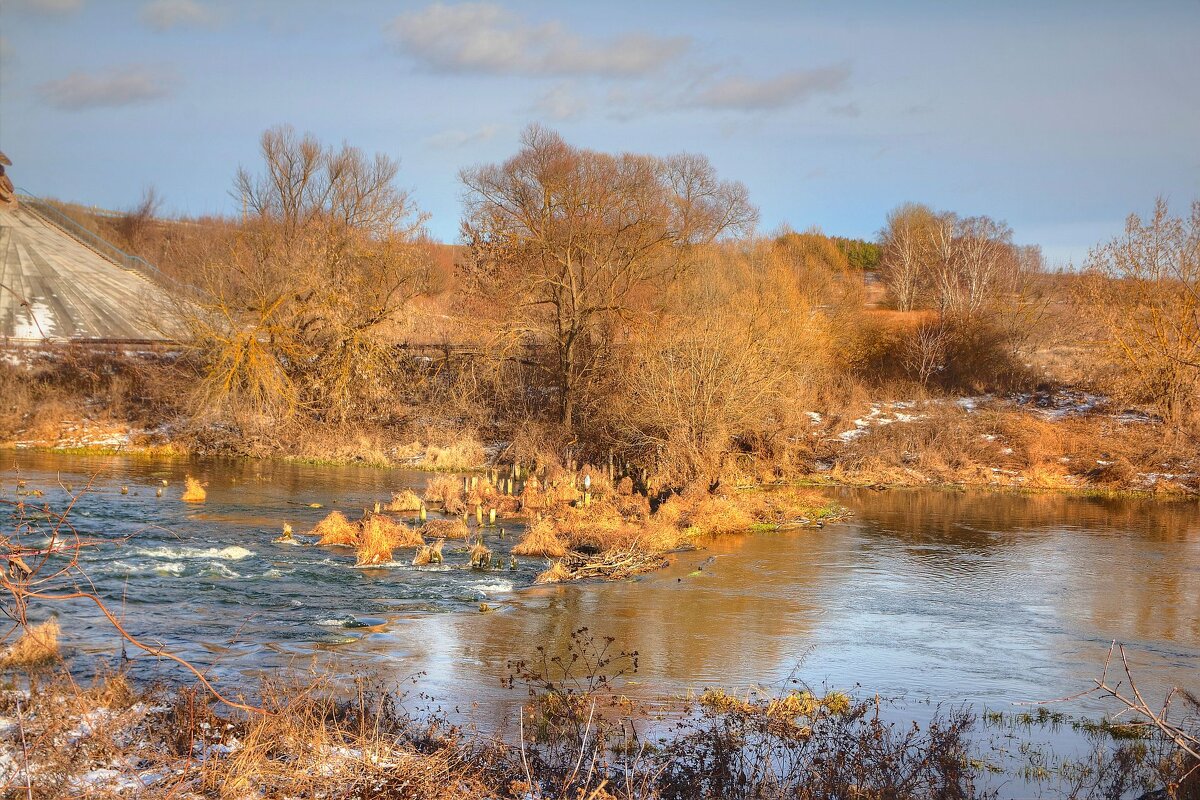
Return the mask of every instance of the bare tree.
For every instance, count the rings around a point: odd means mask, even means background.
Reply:
[[[1123,235],[1090,251],[1087,267],[1092,275],[1087,300],[1097,309],[1105,331],[1105,342],[1114,360],[1123,366],[1127,375],[1127,391],[1137,400],[1152,401],[1176,424],[1200,410],[1200,201],[1193,201],[1188,218],[1172,217],[1165,199],[1159,198],[1148,221],[1130,214]]]
[[[929,206],[907,202],[888,213],[886,226],[880,236],[881,255],[880,268],[883,280],[898,310],[909,311],[919,307],[933,284],[936,261],[935,242],[943,221]]]
[[[247,214],[221,263],[210,265],[201,278],[209,294],[192,316],[194,334],[207,366],[200,388],[201,406],[213,411],[236,410],[266,422],[283,418],[299,409],[336,422],[367,413],[387,397],[386,377],[393,360],[389,328],[421,285],[415,241],[423,220],[406,192],[394,186],[399,163],[380,153],[372,159],[354,147],[327,148],[310,135],[299,137],[287,126],[270,129],[262,135],[263,171],[257,175],[244,168],[237,172],[235,191]]]
[[[505,325],[507,336],[547,343],[552,349],[551,378],[558,390],[558,421],[573,426],[582,395],[610,352],[613,340],[648,294],[689,268],[700,249],[720,238],[751,230],[757,216],[742,184],[719,180],[709,162],[701,156],[682,155],[665,158],[630,154],[611,155],[570,146],[555,133],[533,125],[524,132],[521,150],[506,162],[464,170],[460,177],[466,188],[464,234],[470,253],[463,266],[467,289],[510,306],[514,315]]]

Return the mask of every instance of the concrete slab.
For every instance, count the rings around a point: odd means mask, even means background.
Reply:
[[[31,211],[18,206],[15,210],[0,207],[0,344],[7,340],[17,343],[51,340],[127,340],[170,341],[181,330],[175,304],[165,288],[139,272],[114,264]]]

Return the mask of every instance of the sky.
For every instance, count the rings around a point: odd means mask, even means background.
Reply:
[[[240,204],[229,194],[238,165],[257,168],[260,132],[279,123],[400,159],[399,182],[429,216],[428,231],[443,241],[457,240],[461,207],[460,169],[513,156],[523,127],[538,121],[576,145],[611,152],[704,153],[722,177],[743,181],[760,211],[760,230],[819,228],[828,234],[874,238],[890,208],[910,200],[966,215],[984,214],[1009,222],[1019,243],[1040,244],[1051,265],[1082,264],[1089,248],[1120,233],[1126,214],[1147,212],[1160,194],[1180,213],[1200,194],[1200,0],[959,2],[954,0],[854,2],[679,0],[584,2],[505,0],[475,2],[252,0],[0,0],[0,148],[10,157],[13,182],[30,193],[117,209],[134,206],[149,185],[165,197],[165,210],[179,214],[236,213]]]

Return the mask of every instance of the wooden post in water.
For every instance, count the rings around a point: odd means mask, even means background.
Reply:
[[[481,504],[476,504],[476,514],[477,526],[482,527],[483,523],[483,510]]]
[[[493,527],[496,525],[496,520],[497,512],[495,507],[489,508],[489,525]]]

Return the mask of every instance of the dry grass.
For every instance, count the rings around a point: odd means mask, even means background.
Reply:
[[[312,534],[319,537],[318,544],[323,545],[354,546],[358,543],[359,535],[359,526],[351,522],[339,511],[335,510],[318,523],[312,530]]]
[[[424,546],[424,541],[419,532],[382,514],[372,514],[360,523],[360,532],[357,547],[357,561],[359,565],[388,563],[393,560],[393,550],[401,548],[418,548]]]
[[[419,512],[423,505],[422,500],[410,489],[407,488],[399,492],[393,493],[389,502],[386,506],[386,510],[391,512],[408,513]]]
[[[469,553],[469,560],[470,566],[474,569],[486,569],[490,568],[492,560],[492,552],[481,539],[471,546]]]
[[[189,475],[185,479],[185,489],[181,496],[181,501],[186,502],[198,503],[206,501],[206,491],[198,480]]]
[[[430,520],[419,530],[423,537],[428,538],[457,539],[467,539],[470,534],[469,527],[460,519],[442,519],[438,520]]]
[[[427,565],[433,563],[443,563],[443,558],[442,551],[445,541],[444,539],[439,539],[432,545],[424,545],[419,548],[413,559],[412,564],[415,566]]]
[[[424,499],[427,503],[439,505],[449,514],[461,514],[465,508],[463,487],[461,479],[448,475],[438,475],[431,479],[427,485],[424,494]]]
[[[18,638],[0,654],[0,670],[41,666],[59,661],[61,657],[58,642],[60,627],[56,619],[52,618],[42,623],[23,627]]]
[[[703,496],[691,502],[685,510],[681,522],[685,528],[695,528],[704,535],[711,535],[747,531],[756,521],[741,505],[728,497],[718,496]]]
[[[572,571],[560,560],[554,560],[549,564],[548,568],[537,575],[535,579],[535,584],[545,584],[565,582],[571,580],[573,576]]]
[[[463,436],[444,446],[429,445],[419,465],[424,469],[439,471],[467,471],[481,468],[486,462],[486,454],[482,444],[476,436]]]
[[[559,558],[566,554],[567,548],[566,544],[558,534],[554,524],[548,519],[542,519],[529,526],[520,542],[512,548],[512,553],[519,556],[531,556],[536,557]]]

